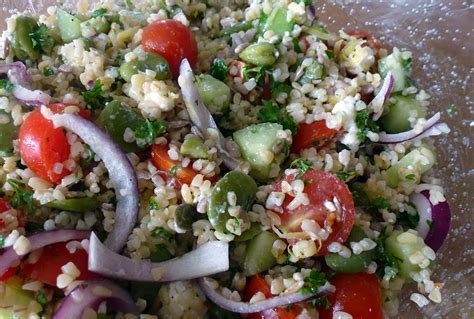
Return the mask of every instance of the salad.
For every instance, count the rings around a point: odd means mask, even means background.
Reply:
[[[330,31],[317,21],[318,10],[308,1],[123,1],[79,1],[72,12],[58,4],[41,15],[27,11],[9,16],[0,44],[0,318],[277,318],[284,319],[323,318],[383,318],[398,315],[398,295],[406,283],[417,283],[409,298],[420,307],[441,302],[442,283],[431,279],[437,253],[449,231],[451,213],[440,181],[435,172],[436,152],[432,137],[449,133],[449,127],[440,121],[440,113],[429,115],[429,95],[411,78],[412,52],[389,47],[362,31]]]

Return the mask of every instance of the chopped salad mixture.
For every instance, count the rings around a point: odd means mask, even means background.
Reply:
[[[409,298],[420,307],[441,301],[442,284],[431,279],[436,253],[448,233],[451,217],[440,180],[433,172],[437,154],[430,137],[450,133],[446,123],[440,123],[440,114],[429,115],[429,96],[411,77],[412,54],[408,51],[389,48],[365,32],[329,32],[315,17],[319,11],[308,1],[171,1],[155,0],[118,4],[107,0],[90,3],[80,0],[72,13],[61,6],[49,7],[43,16],[27,12],[12,14],[2,35],[0,54],[0,318],[282,318],[382,318],[398,314],[398,294],[406,283],[417,282],[417,289]]]

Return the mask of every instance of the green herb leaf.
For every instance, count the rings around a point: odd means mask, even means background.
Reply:
[[[327,281],[325,273],[320,271],[316,269],[312,269],[308,277],[307,275],[304,279],[305,284],[304,285],[299,291],[303,294],[314,294],[318,293],[319,288],[324,285]]]
[[[85,92],[82,93],[82,95],[89,109],[90,109],[94,110],[103,108],[103,107],[107,101],[107,99],[104,95],[105,93],[102,88],[103,86],[100,80],[96,80],[94,83],[93,87],[89,90]]]
[[[172,238],[173,234],[161,227],[155,227],[151,232],[151,236],[156,237],[161,237],[168,240]]]
[[[410,175],[406,175],[405,178],[407,180],[413,181],[416,180],[416,175],[414,174],[408,174]]]
[[[224,81],[227,77],[229,73],[228,67],[225,63],[223,59],[217,58],[219,59],[215,59],[211,68],[208,73],[213,77],[221,81]]]
[[[385,230],[383,230],[375,241],[377,245],[375,249],[375,256],[374,260],[377,264],[377,269],[376,273],[379,278],[383,278],[387,271],[392,277],[398,273],[399,269],[399,263],[401,259],[395,256],[385,249],[385,241],[387,237]]]
[[[432,229],[434,225],[434,221],[430,220],[426,220],[427,225],[429,226],[430,230]]]
[[[91,14],[91,18],[95,18],[103,16],[104,14],[108,12],[109,11],[105,8],[101,8],[96,10]]]
[[[48,299],[47,299],[45,294],[41,291],[39,291],[36,296],[36,300],[40,305],[44,306],[48,303]]]
[[[266,73],[271,73],[273,69],[269,66],[257,66],[252,68],[247,66],[244,66],[243,71],[243,75],[245,80],[249,80],[252,78],[256,79],[255,80],[257,84],[258,83],[262,80]]]
[[[1,89],[6,93],[11,94],[15,87],[8,79],[3,79],[1,80],[0,81],[0,89]]]
[[[329,59],[334,59],[335,57],[335,56],[334,52],[330,50],[326,50],[326,54]]]
[[[81,158],[81,166],[83,167],[87,167],[91,165],[91,164],[94,160],[96,154],[91,148],[89,145],[85,144],[84,146],[85,150],[84,154],[87,154],[87,156]]]
[[[168,177],[170,177],[170,178],[174,176],[176,173],[179,167],[178,165],[174,165],[170,170],[168,173]]]
[[[263,100],[263,105],[259,111],[258,116],[260,122],[280,123],[284,129],[289,129],[294,135],[298,127],[291,116],[287,114],[285,109],[279,107],[268,100]]]
[[[4,248],[3,247],[5,243],[5,238],[4,237],[0,235],[0,248]]]
[[[419,216],[417,213],[413,214],[409,214],[408,212],[402,212],[397,214],[397,223],[405,229],[416,229],[419,223]]]
[[[303,3],[306,5],[304,6],[308,6],[311,5],[312,1],[313,0],[296,0],[294,2],[299,3]]]
[[[38,49],[44,49],[46,48],[52,44],[52,39],[48,33],[48,29],[46,25],[47,24],[41,23],[43,24],[40,24],[36,31],[33,32],[28,35],[31,37],[33,48]]]
[[[151,211],[152,210],[158,210],[159,207],[157,202],[155,198],[151,197],[149,203]]]
[[[15,197],[10,201],[11,205],[15,208],[25,205],[27,206],[28,212],[30,214],[34,212],[33,197],[33,192],[31,192],[25,191],[18,181],[12,179],[8,179],[6,183],[10,184],[13,189],[15,193]]]
[[[326,310],[330,308],[331,304],[328,298],[325,296],[326,297],[322,297],[311,299],[310,302],[314,307],[322,308],[326,309]]]
[[[286,93],[288,97],[292,90],[292,88],[291,86],[287,84],[282,82],[272,81],[272,88],[271,86],[272,97],[274,98],[278,97],[281,93]]]
[[[152,122],[146,119],[146,121],[135,129],[134,133],[139,146],[147,147],[155,142],[156,137],[166,132],[166,127],[163,121],[156,121]]]
[[[299,42],[299,40],[296,36],[292,41],[294,49],[296,53],[301,53],[303,52],[301,48]]]
[[[313,162],[301,159],[296,159],[290,164],[290,168],[296,168],[300,169],[300,172],[294,177],[297,179],[301,179],[301,178],[311,167]]]
[[[357,175],[355,171],[344,172],[346,171],[338,171],[340,172],[335,172],[335,175],[344,182],[347,182]]]
[[[55,74],[55,71],[51,68],[43,68],[43,75],[46,76],[50,76]]]
[[[131,0],[124,0],[125,4],[128,10],[129,9],[133,9],[134,5],[133,6],[133,1]]]
[[[454,114],[457,110],[456,106],[453,104],[452,104],[448,107],[447,112],[450,115]]]
[[[368,130],[369,131],[376,132],[376,133],[380,131],[379,127],[369,116],[368,109],[366,108],[362,110],[357,112],[355,122],[356,126],[359,130],[357,136],[360,142],[360,144],[364,144],[367,140],[366,134]]]

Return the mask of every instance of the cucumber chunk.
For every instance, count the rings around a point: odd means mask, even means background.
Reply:
[[[10,113],[5,112],[4,110],[0,110],[0,114],[2,117],[6,117],[10,120],[6,123],[0,123],[0,156],[11,156],[13,153],[13,140],[18,137],[18,132],[19,128],[13,124],[13,120]]]
[[[81,25],[81,20],[75,16],[67,12],[62,9],[58,8],[57,11],[57,20],[62,40],[67,43],[72,41],[82,36]]]
[[[279,165],[284,161],[288,154],[289,148],[289,143],[281,139],[277,136],[279,131],[283,130],[283,128],[280,124],[272,123],[261,123],[244,128],[238,131],[234,132],[233,136],[234,140],[239,146],[243,158],[249,162],[251,168],[250,175],[259,180],[264,180],[268,179],[270,174],[274,168],[274,165]],[[274,153],[273,150],[281,148],[282,151]]]
[[[231,100],[231,91],[229,87],[223,82],[207,74],[203,74],[196,77],[196,83],[197,87],[205,105],[213,115],[218,114],[222,114],[226,112],[229,108]]]
[[[417,235],[409,232],[404,232],[396,230],[385,240],[385,249],[398,258],[399,274],[401,277],[407,280],[411,280],[410,272],[418,272],[422,269],[417,264],[413,264],[410,260],[410,256],[417,252],[421,252],[422,248],[428,247],[424,242],[422,238]],[[430,266],[434,262],[430,261]],[[402,238],[398,236],[403,235]]]
[[[93,211],[99,207],[100,203],[95,197],[85,197],[83,198],[74,198],[59,200],[55,200],[51,202],[46,203],[45,206],[48,207],[67,211],[76,212],[86,212]]]
[[[396,188],[401,181],[411,174],[418,174],[420,175],[431,169],[436,162],[436,155],[427,145],[422,145],[404,156],[395,164],[389,168],[386,172],[385,179],[389,187]]]
[[[23,290],[22,286],[25,282],[20,278],[15,276],[9,279],[3,283],[5,288],[4,293],[0,301],[0,307],[4,308],[16,306],[23,307],[27,307],[32,300],[34,300],[34,295],[32,292]]]
[[[388,133],[398,133],[406,131],[411,129],[410,125],[409,118],[413,116],[417,118],[421,118],[425,117],[427,112],[426,107],[422,106],[420,102],[416,100],[414,96],[396,96],[390,99],[390,104],[387,112],[383,114],[380,120],[380,125],[382,129]]]
[[[257,185],[251,177],[239,171],[231,171],[218,181],[211,193],[207,215],[211,223],[216,230],[227,233],[226,224],[227,220],[231,218],[228,212],[229,203],[228,202],[228,192],[234,192],[237,198],[236,204],[245,210],[248,210],[252,204],[256,196],[257,189]]]
[[[245,259],[243,266],[244,271],[247,276],[251,276],[256,274],[267,270],[274,266],[277,262],[271,251],[272,251],[273,243],[278,239],[277,235],[272,232],[265,231],[261,233],[252,239],[249,243],[247,247]]]
[[[286,32],[292,32],[295,23],[292,19],[288,20],[288,10],[281,7],[278,7],[273,9],[273,10],[268,17],[263,23],[260,27],[261,34],[269,30],[273,31],[277,36],[283,37]]]
[[[394,49],[394,52],[386,57],[383,58],[378,61],[378,69],[381,76],[385,78],[389,70],[394,78],[394,84],[392,90],[393,93],[402,91],[406,88],[410,86],[411,64],[412,64],[411,53],[407,51],[401,53],[398,49]]]

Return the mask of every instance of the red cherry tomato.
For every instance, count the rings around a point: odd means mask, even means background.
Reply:
[[[1,276],[0,277],[0,282],[3,282],[9,279],[15,275],[17,271],[17,267],[11,267]]]
[[[45,247],[39,259],[36,263],[32,264],[23,261],[21,272],[24,276],[30,279],[39,281],[52,286],[56,286],[57,278],[62,272],[61,267],[70,262],[73,262],[80,272],[82,274],[75,280],[87,280],[97,278],[98,275],[88,271],[88,253],[82,249],[77,249],[72,255],[66,247],[66,243],[57,243]]]
[[[321,148],[332,142],[337,132],[336,130],[327,128],[325,120],[320,120],[308,124],[304,123],[300,124],[296,134],[293,140],[291,151],[294,153],[299,153],[303,149],[311,147]]]
[[[357,38],[362,39],[367,41],[367,45],[374,49],[376,51],[377,51],[383,48],[380,42],[375,38],[371,35],[365,32],[361,31],[350,31],[346,33]]]
[[[143,29],[142,40],[142,44],[146,52],[159,54],[166,59],[175,78],[177,78],[179,74],[179,68],[182,60],[186,58],[192,67],[197,64],[198,50],[197,43],[193,34],[188,28],[178,21],[174,20],[162,20],[154,22]]]
[[[301,311],[300,307],[296,305],[293,305],[287,309],[287,307],[280,307],[271,309],[257,313],[248,314],[247,319],[295,319]],[[244,292],[244,301],[249,301],[256,293],[261,292],[265,295],[266,298],[270,298],[274,295],[271,294],[270,288],[262,276],[258,275],[254,275],[250,281],[247,285]]]
[[[315,256],[323,256],[328,253],[327,247],[330,243],[337,242],[342,243],[346,241],[352,229],[355,219],[355,208],[351,193],[345,183],[331,173],[310,169],[300,178],[304,181],[307,181],[304,190],[309,199],[309,205],[302,205],[294,210],[290,210],[286,207],[293,200],[292,196],[286,194],[282,207],[284,212],[279,215],[282,223],[280,229],[286,232],[296,232],[301,231],[301,227],[302,221],[306,219],[315,220],[321,227],[330,226],[332,231],[327,239],[322,242],[322,247]],[[325,202],[335,202],[335,198],[341,207],[336,212],[332,212],[326,207]],[[284,180],[291,184],[297,174],[286,176]],[[274,191],[281,191],[281,181],[275,185]]]
[[[40,109],[35,109],[28,117],[21,126],[19,133],[19,149],[21,156],[27,167],[31,169],[36,174],[44,179],[57,184],[64,177],[72,173],[64,167],[60,173],[54,171],[55,163],[62,163],[69,158],[70,152],[70,146],[63,128],[54,128],[53,123],[42,115]],[[65,107],[73,104],[66,104],[59,103],[48,106],[53,113],[62,113]],[[78,113],[85,118],[90,119],[89,112],[82,110]]]
[[[24,227],[24,220],[21,216],[17,210],[12,209],[11,205],[4,199],[0,197],[0,236],[6,237],[13,230],[19,227]],[[11,223],[12,217],[17,219],[17,224]],[[4,222],[8,219],[9,223]]]
[[[380,319],[384,318],[381,305],[382,300],[380,284],[376,276],[365,273],[358,273],[354,274],[338,274],[331,282],[336,288],[336,292],[328,296],[329,301],[331,305],[329,309],[319,308],[319,319],[332,319],[335,311],[343,311],[352,315],[352,319]]]

